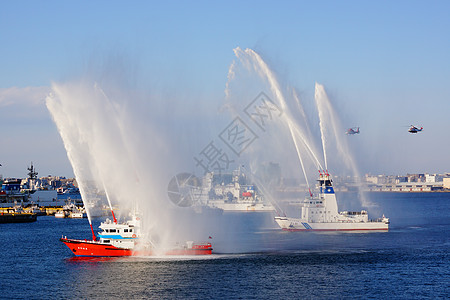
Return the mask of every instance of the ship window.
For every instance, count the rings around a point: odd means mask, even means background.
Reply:
[[[128,229],[124,229],[124,232],[128,232]]]
[[[116,229],[110,229],[110,232],[116,232]]]
[[[110,243],[110,240],[104,240],[104,243]]]
[[[133,228],[132,230],[131,228],[129,232],[133,232]]]

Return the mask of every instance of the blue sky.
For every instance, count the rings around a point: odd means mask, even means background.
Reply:
[[[73,176],[61,139],[43,103],[52,81],[63,82],[75,77],[112,56],[121,56],[127,65],[123,78],[138,86],[160,91],[169,91],[176,87],[177,93],[205,99],[213,106],[223,99],[229,65],[235,58],[232,50],[237,47],[253,49],[260,53],[285,83],[296,87],[300,92],[303,101],[313,101],[315,82],[323,83],[346,127],[361,126],[361,134],[350,141],[363,173],[450,172],[450,136],[449,132],[450,90],[450,1],[280,1],[194,1],[133,1],[3,1],[0,12],[0,125],[2,129],[2,142],[0,152],[0,173],[5,177],[25,177],[28,163],[32,160],[42,175]],[[422,125],[426,129],[418,135],[407,134],[405,125]]]

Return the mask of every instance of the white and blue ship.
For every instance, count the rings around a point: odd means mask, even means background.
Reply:
[[[311,196],[304,199],[300,218],[294,218],[283,216],[279,216],[275,217],[275,221],[283,230],[292,231],[368,231],[372,230],[377,231],[386,231],[389,227],[389,219],[384,216],[381,218],[374,220],[369,219],[367,211],[363,210],[356,212],[347,212],[349,211],[338,212],[338,207],[331,177],[328,172],[320,173],[318,182],[319,192],[317,197]]]

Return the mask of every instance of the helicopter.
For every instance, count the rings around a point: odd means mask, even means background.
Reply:
[[[345,133],[348,135],[352,135],[361,133],[360,132],[359,127],[356,127],[352,128],[347,129],[347,131]]]
[[[411,125],[408,131],[408,132],[413,133],[417,133],[423,130],[423,127],[420,127],[420,129],[413,125]]]

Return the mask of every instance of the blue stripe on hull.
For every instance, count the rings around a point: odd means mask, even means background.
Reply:
[[[312,230],[312,227],[307,223],[303,223],[302,221],[302,225],[306,228],[304,229],[311,230]]]
[[[99,234],[98,236],[99,238],[110,239],[118,239],[116,240],[125,239],[135,239],[131,237],[123,237],[120,235],[103,235]]]

